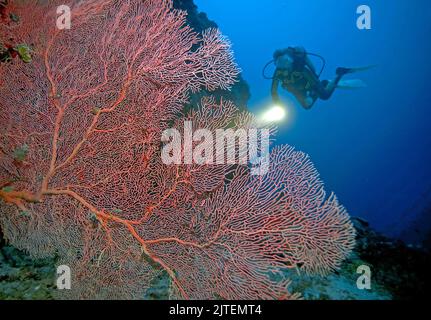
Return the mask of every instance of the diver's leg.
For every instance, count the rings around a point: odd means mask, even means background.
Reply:
[[[330,81],[326,80],[324,80],[319,83],[318,84],[316,88],[318,95],[321,100],[327,100],[331,97],[338,85],[344,74],[338,74],[338,72],[336,78]]]

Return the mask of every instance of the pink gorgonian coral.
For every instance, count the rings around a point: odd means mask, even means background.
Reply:
[[[63,297],[96,298],[141,298],[154,279],[162,274],[169,276],[172,298],[207,299],[273,299],[298,297],[288,291],[288,279],[274,281],[273,274],[281,274],[287,267],[308,273],[326,274],[337,268],[354,246],[354,232],[347,213],[333,194],[328,197],[308,156],[288,146],[275,147],[271,152],[269,172],[262,176],[252,176],[248,165],[165,165],[161,160],[161,136],[164,130],[172,126],[180,128],[185,120],[192,121],[196,128],[250,128],[256,124],[251,114],[239,111],[231,102],[205,98],[197,109],[185,115],[180,113],[191,92],[230,88],[239,74],[228,43],[217,30],[209,30],[198,36],[185,23],[185,12],[173,10],[171,0],[69,0],[72,16],[71,30],[56,28],[56,8],[65,1],[15,1],[8,6],[20,20],[4,18],[0,24],[0,42],[27,45],[30,61],[16,58],[0,64],[0,223],[5,237],[14,245],[29,252],[33,257],[58,256],[60,264],[67,264],[72,270],[72,291],[62,292]]]

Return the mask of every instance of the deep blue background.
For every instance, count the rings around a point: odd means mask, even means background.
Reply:
[[[282,95],[289,109],[289,120],[281,126],[277,143],[288,143],[309,154],[319,171],[328,191],[333,190],[352,215],[366,218],[378,229],[392,235],[398,235],[431,201],[431,128],[431,0],[358,1],[350,0],[195,0],[200,10],[206,12],[209,18],[216,21],[222,31],[232,42],[236,58],[251,89],[252,97],[248,107],[257,114],[268,106],[270,82],[261,77],[262,68],[277,48],[284,48],[292,44],[304,46],[308,51],[319,53],[327,59],[327,66],[322,78],[331,78],[337,66],[350,67],[377,64],[375,69],[351,76],[361,78],[367,82],[368,88],[352,91],[340,90],[327,102],[319,101],[311,111],[302,110],[287,93]],[[372,12],[372,30],[358,30],[356,26],[356,8],[362,4],[370,5]]]

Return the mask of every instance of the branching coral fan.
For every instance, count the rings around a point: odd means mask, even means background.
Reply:
[[[217,30],[209,30],[200,36],[185,25],[185,13],[172,9],[171,0],[90,0],[72,2],[72,27],[69,31],[55,28],[57,1],[19,1],[9,4],[8,9],[18,18],[0,23],[1,42],[11,41],[29,46],[31,61],[16,59],[0,64],[0,153],[0,221],[5,237],[16,247],[27,250],[34,257],[58,255],[60,264],[67,264],[72,270],[72,290],[65,293],[66,297],[91,298],[142,298],[154,279],[162,274],[170,277],[172,298],[191,299],[260,299],[297,298],[297,294],[289,293],[287,280],[274,280],[283,269],[294,268],[307,273],[325,274],[337,268],[354,246],[354,231],[347,214],[334,195],[326,196],[316,171],[306,155],[288,146],[275,147],[271,153],[269,173],[263,176],[252,176],[245,165],[164,165],[161,160],[161,135],[164,130],[190,119],[198,127],[220,128],[252,126],[253,116],[238,111],[231,102],[205,98],[198,109],[186,115],[180,114],[190,92],[230,88],[239,74],[228,43]]]

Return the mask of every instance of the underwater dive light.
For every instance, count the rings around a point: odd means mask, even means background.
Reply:
[[[282,106],[278,105],[274,105],[267,111],[263,114],[262,119],[265,122],[271,123],[275,122],[279,122],[286,118],[287,113],[286,110]]]

